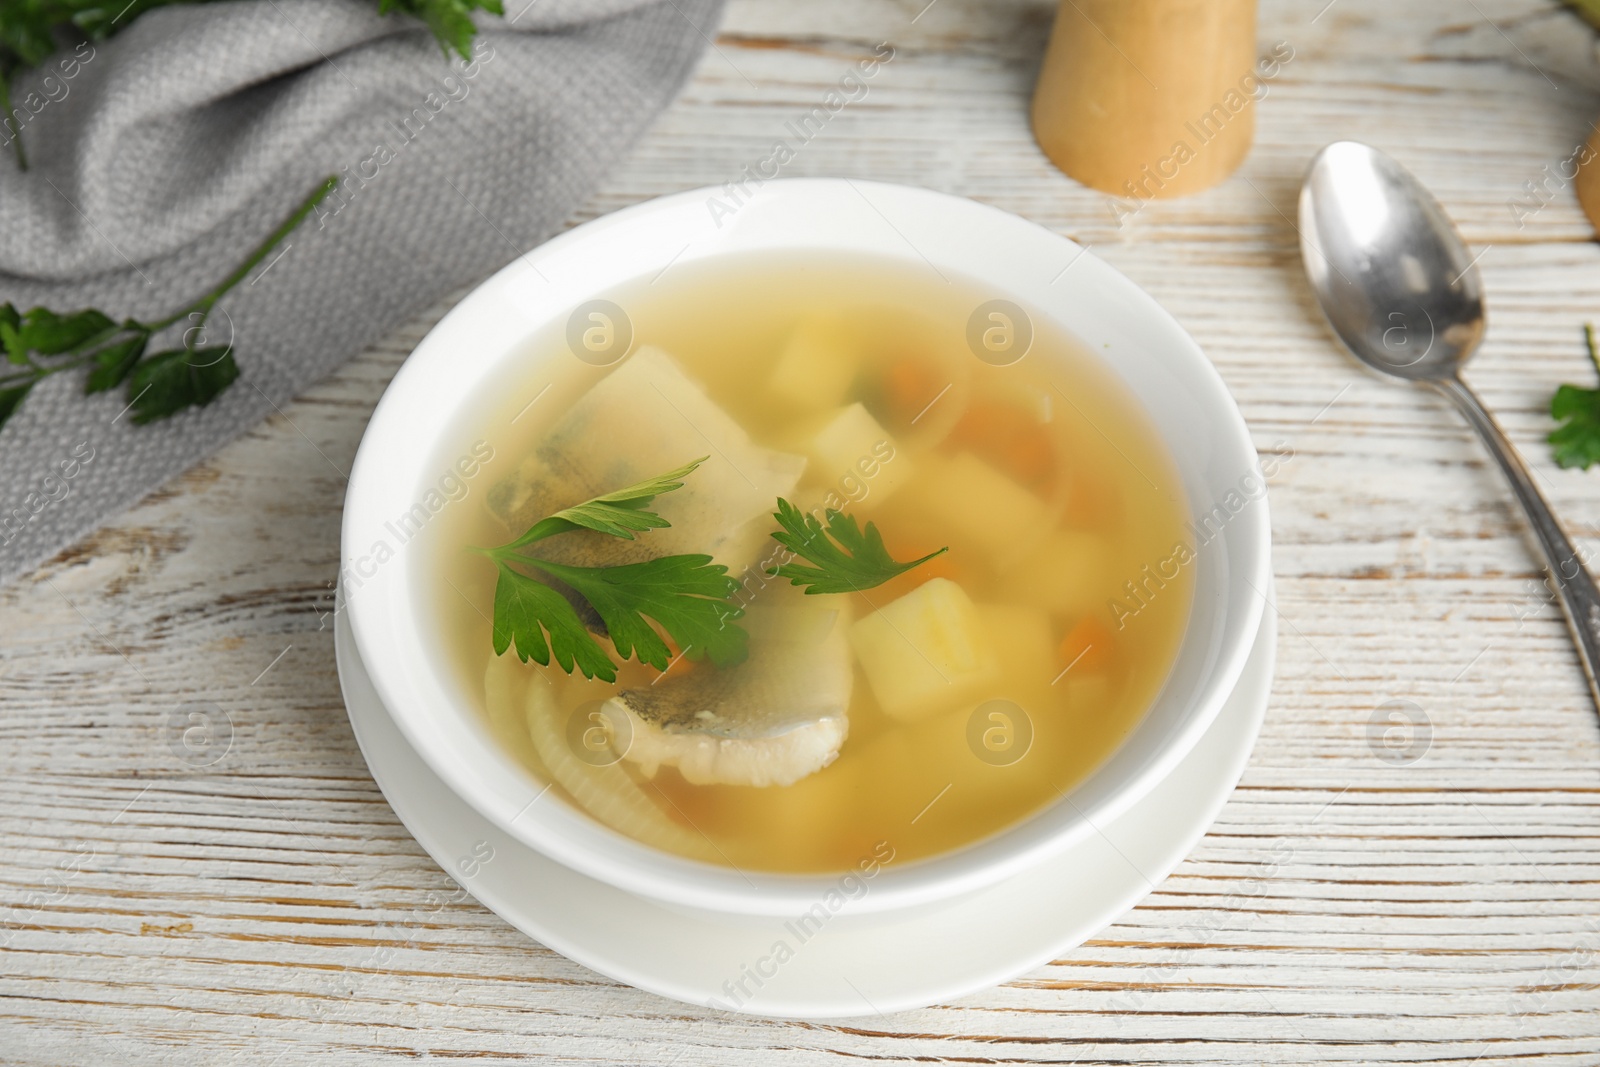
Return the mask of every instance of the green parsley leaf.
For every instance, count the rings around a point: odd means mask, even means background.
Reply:
[[[33,0],[9,0],[0,6],[0,71],[7,73],[15,66],[35,66],[54,52],[56,48],[53,32],[54,26],[71,21],[71,12],[66,10],[50,10],[53,6]]]
[[[831,509],[826,512],[827,526],[780,497],[774,517],[784,529],[770,536],[813,566],[786,562],[775,570],[776,576],[789,579],[793,586],[806,585],[806,594],[821,594],[857,592],[873,588],[947,551],[947,546],[916,560],[902,563],[891,558],[874,523],[868,522],[863,532],[853,517]]]
[[[139,16],[151,9],[182,4],[205,2],[205,0],[127,0],[106,5],[102,0],[54,0],[57,5],[63,5],[76,9],[72,17],[73,24],[92,40],[103,40],[126,26]]]
[[[493,609],[493,641],[498,656],[514,645],[521,662],[531,659],[547,667],[552,655],[564,671],[571,673],[575,666],[590,678],[599,677],[609,682],[616,681],[616,667],[584,625],[570,602],[559,592],[538,580],[515,571],[504,562],[497,560],[499,572]]]
[[[233,357],[231,345],[169,350],[150,356],[135,367],[128,384],[128,392],[133,412],[132,421],[141,425],[170,416],[188,407],[207,405],[239,376],[239,369]]]
[[[1593,464],[1600,463],[1600,388],[1588,389],[1564,383],[1557,390],[1551,400],[1550,409],[1551,417],[1561,424],[1546,439],[1552,447],[1553,458],[1560,467],[1587,469]],[[1600,374],[1600,355],[1597,351],[1592,326],[1584,324],[1584,337],[1590,359]]]
[[[100,349],[94,355],[94,368],[86,378],[85,393],[90,394],[113,388],[122,383],[133,370],[143,353],[150,335],[142,331],[137,331]]]
[[[1594,463],[1600,462],[1600,389],[1588,389],[1562,384],[1552,397],[1550,408],[1552,418],[1563,424],[1549,434],[1548,439],[1556,463],[1561,467],[1587,469]]]
[[[614,492],[603,495],[565,509],[539,521],[523,535],[505,547],[509,549],[521,548],[553,535],[581,528],[585,528],[632,541],[635,533],[671,526],[668,521],[645,509],[658,496],[682,487],[684,479],[710,457],[702,457],[669,472]]]
[[[723,565],[713,564],[709,555],[679,554],[611,567],[569,566],[523,556],[519,561],[553,576],[581,595],[599,614],[619,655],[625,660],[632,657],[661,671],[668,668],[672,652],[646,618],[658,623],[690,659],[708,657],[717,667],[739,663],[747,656],[747,633],[733,623],[743,611],[727,600],[738,587]]]
[[[115,329],[115,323],[101,312],[90,309],[66,315],[60,315],[42,307],[35,307],[21,316],[17,337],[22,348],[47,356],[61,354],[77,347],[99,335]]]

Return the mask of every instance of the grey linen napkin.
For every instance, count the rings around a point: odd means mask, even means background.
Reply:
[[[482,17],[473,62],[446,61],[431,34],[416,20],[377,16],[375,0],[242,0],[152,10],[110,41],[69,51],[20,79],[12,101],[26,110],[22,133],[31,168],[20,172],[6,147],[0,159],[0,300],[64,312],[91,306],[119,318],[160,319],[211,289],[328,174],[344,177],[340,190],[288,240],[288,250],[227,296],[207,326],[207,344],[233,339],[242,376],[212,405],[141,427],[124,417],[125,389],[83,397],[83,372],[58,374],[39,384],[0,434],[0,583],[27,571],[234,437],[437,297],[508,262],[559,226],[681,86],[715,28],[722,0],[506,0],[507,18]]]

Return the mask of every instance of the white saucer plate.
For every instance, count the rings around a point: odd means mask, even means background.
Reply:
[[[736,916],[674,907],[643,899],[567,868],[503,832],[452,792],[410,745],[379,698],[358,652],[344,611],[335,630],[338,668],[352,725],[372,773],[398,816],[429,854],[483,904],[533,939],[608,977],[687,1003],[773,1017],[841,1018],[908,1010],[951,1000],[1007,981],[1061,956],[1130,910],[1179,864],[1204,834],[1242,774],[1267,705],[1275,656],[1276,616],[1267,611],[1240,681],[1209,729],[1173,772],[1127,811],[1048,862],[970,895],[935,905],[866,914],[818,909],[812,921]]]

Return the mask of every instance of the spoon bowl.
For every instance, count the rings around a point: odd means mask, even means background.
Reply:
[[[1481,281],[1475,264],[1448,217],[1417,179],[1389,156],[1364,144],[1344,140],[1325,147],[1313,161],[1302,187],[1298,209],[1304,265],[1327,319],[1342,341],[1362,362],[1382,373],[1416,381],[1452,378],[1480,344],[1486,328]]]

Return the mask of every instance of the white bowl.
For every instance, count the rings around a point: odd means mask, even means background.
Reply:
[[[1173,458],[1194,516],[1215,515],[1216,532],[1197,549],[1194,606],[1172,670],[1153,706],[1117,751],[1065,799],[1010,829],[951,853],[883,868],[850,908],[863,912],[924,905],[982,888],[1062,852],[1146,794],[1190,751],[1236,685],[1260,622],[1270,578],[1269,522],[1259,461],[1238,410],[1205,355],[1174,319],[1128,279],[1071,241],[1008,213],[969,200],[915,188],[840,178],[767,182],[732,215],[714,219],[707,202],[725,191],[705,189],[663,197],[581,225],[519,258],[473,291],[430,332],[399,371],[374,412],[354,463],[343,518],[341,571],[353,633],[378,691],[408,739],[436,773],[472,807],[521,841],[581,873],[641,896],[692,908],[771,916],[800,914],[838,883],[835,875],[748,874],[667,854],[625,838],[549,795],[500,746],[434,654],[424,619],[429,593],[388,527],[437,483],[439,455],[460,411],[513,359],[526,361],[529,337],[563,321],[576,305],[673,264],[740,252],[832,252],[928,263],[976,282],[1048,319],[1111,368],[1142,406]],[[378,544],[400,556],[376,562]]]

